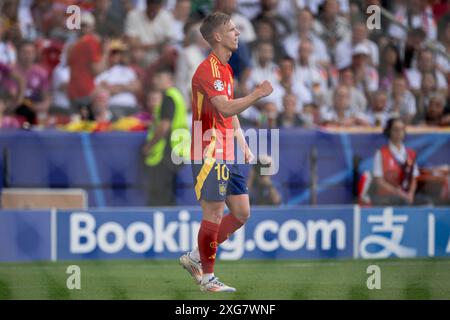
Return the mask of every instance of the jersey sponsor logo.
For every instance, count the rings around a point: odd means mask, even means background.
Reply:
[[[214,88],[218,91],[223,91],[224,89],[224,85],[222,81],[220,80],[216,80],[214,83]]]

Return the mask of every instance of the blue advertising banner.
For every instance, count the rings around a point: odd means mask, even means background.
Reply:
[[[358,251],[356,256],[363,258],[374,259],[395,257],[402,258],[442,256],[450,256],[450,208],[396,208],[388,207],[386,208],[368,208],[355,212],[355,224],[359,226],[360,233],[356,236],[358,245]]]
[[[51,260],[51,215],[50,211],[2,211],[0,213],[0,262],[13,261],[26,261],[47,260]]]
[[[153,182],[147,179],[145,166],[140,150],[145,141],[145,133],[132,133],[114,132],[90,134],[86,133],[70,133],[51,130],[43,131],[4,131],[0,136],[0,168],[8,187],[25,188],[33,187],[44,188],[84,188],[88,193],[89,207],[103,208],[110,207],[139,207],[147,205],[148,185]],[[279,131],[279,172],[272,177],[279,189],[284,204],[293,205],[309,205],[311,200],[311,153],[314,148],[317,152],[316,168],[318,176],[317,193],[317,204],[352,204],[354,200],[353,187],[355,183],[353,173],[355,162],[359,163],[359,172],[371,170],[375,153],[378,148],[387,142],[385,137],[380,133],[360,133],[332,132],[324,130],[284,129]],[[443,133],[409,133],[404,144],[417,152],[417,159],[419,167],[427,167],[447,164],[450,157],[450,132]],[[178,205],[183,206],[197,205],[191,167],[186,165],[178,173],[175,191]]]
[[[298,206],[277,208],[252,207],[252,215],[247,224],[219,247],[218,258],[226,260],[251,259],[293,259],[360,258],[367,259],[433,257],[450,257],[450,208],[401,207],[365,208],[345,206],[311,207]],[[182,209],[166,208],[154,208],[91,209],[84,211],[0,211],[0,262],[15,261],[105,259],[177,259],[180,255],[196,246],[201,217],[200,207],[187,207]]]
[[[58,213],[57,254],[58,259],[111,259],[156,258],[166,259],[177,258],[184,252],[193,248],[197,242],[197,235],[202,215],[199,208],[179,210],[168,209],[164,210],[93,210],[86,212],[76,212],[62,211]],[[252,217],[245,226],[237,232],[219,248],[218,258],[234,260],[244,258],[263,259],[330,258],[353,257],[353,230],[352,207],[311,209],[299,207],[295,209],[263,208],[255,209]]]

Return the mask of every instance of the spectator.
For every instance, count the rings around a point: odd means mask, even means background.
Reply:
[[[341,41],[351,41],[351,31],[350,26],[347,20],[343,17],[339,15],[339,3],[335,0],[325,0],[323,6],[323,10],[319,17],[317,22],[315,28],[316,33],[320,36],[325,43],[327,47],[330,51],[334,53],[337,43]]]
[[[370,108],[367,113],[367,120],[371,126],[380,127],[385,127],[386,124],[389,118],[391,117],[388,111],[388,100],[387,93],[384,91],[380,90],[375,92],[371,99],[372,103]]]
[[[355,108],[350,107],[350,91],[348,87],[340,85],[336,89],[334,93],[333,103],[333,107],[324,108],[322,112],[322,122],[324,125],[341,126],[347,127],[360,125],[367,126],[369,123],[363,113],[355,111]]]
[[[126,64],[124,55],[127,49],[124,43],[119,40],[111,41],[110,47],[109,60],[109,68],[98,75],[95,79],[95,84],[108,90],[110,94],[109,103],[110,110],[114,116],[114,118],[119,118],[136,113],[138,105],[137,95],[140,90],[140,84],[136,74],[133,69]]]
[[[87,12],[83,12],[81,16],[81,30],[80,37],[72,46],[68,48],[67,60],[67,64],[69,68],[70,76],[69,82],[67,88],[68,95],[71,102],[71,108],[74,113],[78,113],[81,107],[85,107],[91,103],[91,96],[95,88],[94,78],[106,69],[108,60],[109,46],[109,41],[105,41],[103,48],[99,37],[94,33],[95,29],[95,19],[91,13]]]
[[[279,14],[278,9],[280,2],[279,0],[261,0],[260,4],[261,6],[261,11],[257,17],[253,21],[254,25],[263,19],[272,20],[275,25],[278,36],[283,39],[291,33],[291,29],[288,21],[283,16]]]
[[[118,118],[115,118],[109,107],[110,94],[109,91],[103,88],[98,88],[93,92],[92,104],[90,108],[92,111],[92,118],[95,122],[96,125],[94,131],[96,132],[109,131],[111,124]]]
[[[448,87],[447,82],[445,77],[440,71],[436,70],[436,62],[434,53],[428,49],[422,49],[419,53],[417,63],[417,68],[411,68],[406,72],[411,91],[418,94],[421,86],[422,75],[427,72],[430,72],[434,74],[437,81],[437,88],[442,94],[446,95]]]
[[[274,48],[275,61],[278,61],[286,55],[285,51],[274,22],[270,19],[266,18],[262,18],[254,22],[256,35],[256,40],[250,44],[251,51],[254,51],[256,46],[260,42],[271,42]]]
[[[245,95],[256,87],[260,83],[266,80],[273,84],[277,83],[279,72],[279,68],[274,59],[274,48],[270,42],[260,42],[253,53],[252,67],[246,86]],[[281,111],[282,93],[282,88],[275,85],[273,93],[269,96],[259,100],[260,104],[274,103],[279,111]]]
[[[261,156],[258,160],[256,165],[253,166],[250,172],[247,184],[249,191],[250,201],[252,205],[277,205],[281,204],[282,199],[280,193],[271,178],[271,174],[263,175],[261,173],[263,168],[270,170],[271,162],[271,157],[267,156]]]
[[[410,0],[408,4],[408,8],[409,10],[408,15],[409,23],[411,28],[422,28],[426,32],[427,38],[434,40],[438,39],[437,38],[437,27],[436,22],[434,19],[433,12],[428,0]]]
[[[320,105],[324,97],[324,93],[328,88],[328,79],[326,70],[317,65],[314,61],[312,57],[313,51],[313,46],[312,42],[306,39],[300,43],[299,48],[299,53],[295,71],[295,81],[301,81],[308,89],[312,93],[313,101]]]
[[[43,67],[36,63],[37,54],[35,45],[31,42],[23,42],[19,48],[19,59],[15,69],[26,81],[24,99],[20,105],[16,110],[16,114],[20,117],[22,121],[33,125],[37,124],[37,117],[38,113],[47,113],[51,102],[49,76],[47,72]]]
[[[174,30],[174,39],[180,49],[182,47],[185,37],[184,29],[187,22],[190,16],[191,6],[191,0],[177,0],[174,8],[171,12],[172,18],[174,22],[172,27]]]
[[[252,42],[256,39],[254,28],[252,24],[248,18],[237,11],[237,0],[215,0],[215,11],[219,11],[227,14],[231,16],[232,21],[235,23],[237,28],[240,32],[240,40],[248,44]]]
[[[67,94],[67,90],[70,78],[70,69],[67,64],[65,59],[62,59],[60,63],[56,66],[53,72],[52,81],[52,105],[49,111],[53,114],[60,114],[70,116],[72,112],[69,99]]]
[[[16,69],[11,66],[4,64],[0,62],[0,96],[4,101],[6,105],[6,110],[11,111],[15,111],[16,107],[22,102],[25,93],[25,89],[26,83],[24,77]]]
[[[381,90],[387,90],[392,87],[393,80],[397,74],[401,74],[404,73],[403,66],[399,52],[397,48],[394,44],[390,43],[384,47],[381,58],[381,62],[379,68],[379,74],[380,80],[379,85]]]
[[[283,100],[283,112],[278,115],[277,122],[277,128],[287,128],[300,127],[304,124],[297,112],[297,97],[293,94],[288,93],[284,95]]]
[[[340,70],[339,75],[339,81],[338,85],[343,85],[347,87],[350,91],[350,105],[355,109],[354,111],[362,112],[366,112],[367,106],[367,100],[364,94],[360,89],[356,88],[355,83],[353,71],[350,67]],[[333,100],[334,92],[334,88],[333,90],[329,90],[324,100],[326,105],[331,105]]]
[[[373,169],[374,182],[375,190],[372,201],[374,205],[384,206],[403,205],[411,205],[415,203],[415,194],[417,186],[417,179],[419,172],[416,160],[416,152],[403,144],[406,134],[406,130],[404,122],[398,118],[391,118],[387,123],[384,132],[389,141],[387,145],[382,146],[375,154]]]
[[[450,127],[450,114],[445,114],[445,106],[446,102],[444,96],[439,93],[434,93],[430,98],[425,113],[425,119],[420,124],[431,127]]]
[[[351,40],[346,39],[342,40],[338,43],[336,47],[335,58],[335,64],[338,69],[350,66],[352,62],[352,51],[355,46],[359,44],[364,44],[369,50],[370,64],[376,68],[379,64],[379,52],[377,44],[367,38],[367,28],[365,23],[361,22],[358,22],[353,25],[352,30],[352,35]]]
[[[98,0],[94,2],[94,9],[93,14],[95,18],[96,24],[96,33],[105,38],[111,37],[112,38],[117,38],[121,36],[123,31],[123,20],[114,15],[111,8],[111,0]]]
[[[408,8],[407,4],[405,0],[392,0],[391,11],[397,22],[401,24],[406,28],[408,27]],[[404,42],[407,37],[407,33],[404,28],[392,22],[388,25],[388,30],[387,32],[390,37],[397,41]]]
[[[165,44],[175,41],[176,37],[175,31],[172,27],[175,23],[172,14],[162,7],[164,1],[160,0],[147,0],[147,6],[145,11],[134,9],[127,14],[125,21],[125,35],[128,37],[131,44],[140,46],[146,51],[146,64],[148,65],[156,61]]]
[[[146,158],[145,162],[147,166],[149,183],[148,205],[153,206],[167,206],[176,205],[175,192],[175,184],[176,174],[181,166],[175,164],[172,158],[174,143],[171,138],[172,132],[178,129],[188,129],[186,118],[186,108],[185,103],[181,94],[173,85],[173,76],[169,70],[158,70],[154,79],[156,88],[163,92],[163,99],[161,105],[154,110],[153,118],[153,122],[148,131],[147,141],[143,147],[142,152]],[[188,151],[183,149],[181,154],[177,154],[183,157],[188,156]]]
[[[378,73],[376,69],[370,65],[369,59],[370,51],[365,44],[359,44],[354,47],[352,54],[352,69],[354,74],[355,80],[355,86],[360,90],[365,93],[366,97],[370,97],[370,94],[378,89],[379,81],[379,77]]]
[[[329,54],[324,42],[320,37],[315,34],[313,30],[314,22],[314,17],[310,11],[306,9],[303,9],[298,12],[297,19],[297,27],[296,32],[288,36],[283,42],[286,53],[295,60],[297,60],[299,55],[298,49],[300,44],[303,39],[308,39],[312,42],[313,46],[313,61],[323,66],[327,66],[329,64],[330,60]]]
[[[409,69],[413,67],[415,62],[416,57],[422,49],[423,44],[426,39],[426,33],[422,29],[418,28],[419,29],[413,29],[409,31],[406,41],[404,45],[400,50],[405,69]]]
[[[186,39],[186,46],[180,51],[177,63],[175,79],[176,86],[182,93],[186,102],[191,101],[191,81],[196,69],[201,62],[205,59],[209,52],[209,46],[200,33],[200,24],[195,24],[188,31]],[[190,104],[188,104],[188,108],[190,108]]]
[[[437,89],[436,79],[434,74],[429,72],[423,74],[421,84],[421,88],[418,93],[416,97],[416,105],[417,111],[414,119],[414,123],[423,120],[426,112],[426,107],[428,104],[431,96],[436,93]]]
[[[295,63],[293,59],[285,55],[279,62],[280,74],[280,79],[276,85],[280,85],[283,89],[283,94],[290,93],[294,94],[297,98],[297,105],[298,107],[297,112],[301,112],[304,105],[312,103],[313,101],[312,91],[303,84],[303,81],[296,81],[295,76]]]
[[[8,65],[13,66],[16,64],[17,60],[17,54],[16,49],[14,45],[11,41],[6,38],[6,31],[7,27],[6,20],[4,17],[0,16],[0,63],[2,63]]]
[[[390,93],[388,102],[389,108],[389,112],[394,114],[402,119],[406,124],[410,124],[415,115],[417,111],[416,107],[416,103],[414,95],[408,90],[407,82],[404,76],[398,75],[394,80],[392,89]]]

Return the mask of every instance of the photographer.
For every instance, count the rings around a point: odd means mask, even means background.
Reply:
[[[277,205],[281,204],[281,194],[274,185],[274,183],[271,178],[271,175],[261,175],[261,168],[270,168],[272,161],[270,156],[265,155],[258,158],[257,164],[254,165],[250,172],[247,184],[249,189],[250,200],[251,204],[258,205]]]

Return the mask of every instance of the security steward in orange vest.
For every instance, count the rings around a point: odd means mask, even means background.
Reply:
[[[406,128],[404,122],[398,118],[391,118],[388,121],[384,130],[384,134],[389,140],[388,144],[383,146],[376,152],[374,161],[373,174],[375,185],[375,191],[372,197],[374,205],[385,206],[411,205],[416,203],[415,195],[417,187],[416,177],[420,175],[416,161],[416,152],[403,144],[406,134]]]

